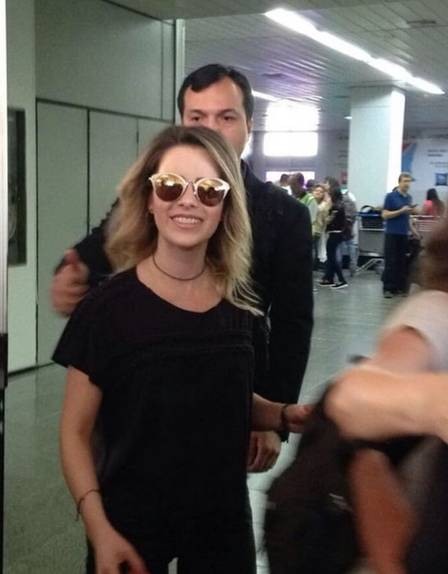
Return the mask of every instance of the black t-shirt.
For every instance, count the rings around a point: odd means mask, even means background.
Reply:
[[[243,507],[246,494],[246,462],[254,365],[251,315],[224,300],[207,312],[200,313],[183,310],[162,299],[138,279],[135,268],[117,275],[90,293],[74,312],[52,357],[57,363],[79,369],[102,391],[102,403],[98,414],[95,435],[97,446],[96,460],[98,477],[104,495],[117,493],[121,498],[143,503],[172,505],[179,512],[211,511],[231,505]]]

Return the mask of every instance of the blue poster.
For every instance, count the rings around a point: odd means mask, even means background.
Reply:
[[[435,176],[435,186],[447,186],[448,184],[448,173],[436,173]]]

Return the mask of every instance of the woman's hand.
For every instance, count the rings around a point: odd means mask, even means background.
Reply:
[[[122,574],[122,572],[129,574],[151,574],[144,562],[135,549],[123,536],[110,526],[97,534],[92,542],[95,552],[96,570],[96,574]],[[123,570],[123,565],[125,565],[125,569]]]

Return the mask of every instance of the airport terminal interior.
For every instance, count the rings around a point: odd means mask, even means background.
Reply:
[[[302,174],[311,187],[329,176],[338,180],[343,193],[355,203],[357,216],[350,239],[339,255],[345,279],[340,289],[321,284],[326,257],[324,242],[316,246],[314,276],[314,324],[311,349],[299,403],[316,402],[333,377],[348,365],[352,356],[370,356],[385,318],[407,298],[405,293],[386,294],[382,281],[384,266],[384,229],[380,215],[385,195],[397,186],[399,173],[410,173],[412,204],[423,207],[429,189],[435,189],[442,202],[448,201],[448,3],[444,0],[290,0],[281,3],[263,0],[6,0],[8,139],[8,380],[3,411],[4,453],[3,573],[8,574],[80,574],[84,572],[85,538],[60,468],[58,430],[66,371],[50,360],[66,321],[52,309],[50,297],[51,280],[66,250],[99,225],[116,199],[116,189],[126,171],[157,133],[180,120],[175,98],[185,76],[208,63],[230,65],[248,77],[256,100],[250,138],[241,156],[259,179],[279,184],[281,175]],[[292,462],[301,437],[297,434],[284,443],[277,464],[268,472],[248,474],[248,480],[257,552],[257,574],[270,574],[262,533],[269,484]],[[432,217],[415,217],[415,241],[421,249],[432,228]],[[294,190],[286,183],[283,192],[292,196]],[[170,565],[170,574],[176,574],[176,562]]]

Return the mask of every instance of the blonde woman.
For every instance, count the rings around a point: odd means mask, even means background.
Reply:
[[[252,394],[251,385],[257,372],[252,345],[252,319],[258,313],[249,278],[251,236],[237,156],[218,134],[205,128],[171,128],[164,130],[130,170],[120,187],[120,208],[109,229],[107,252],[120,272],[84,299],[73,315],[56,349],[55,360],[68,367],[68,379],[61,423],[61,447],[64,475],[84,522],[89,543],[87,573],[107,574],[123,572],[165,574],[169,562],[176,556],[182,574],[254,573],[255,567],[251,519],[247,516],[246,463],[250,428],[298,431],[308,411],[305,407],[275,404]]]

